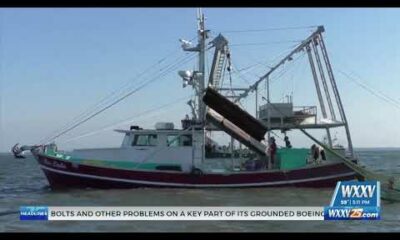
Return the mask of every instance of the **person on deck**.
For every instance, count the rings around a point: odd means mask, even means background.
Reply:
[[[319,163],[320,161],[320,156],[321,152],[320,147],[314,144],[311,147],[311,153],[313,157],[314,163]],[[321,153],[323,154],[323,158],[325,158],[325,152]]]
[[[288,136],[285,136],[284,139],[286,147],[287,148],[292,148],[291,142],[289,140]]]
[[[268,167],[269,157],[269,149],[268,144],[264,137],[263,137],[261,141],[261,142],[265,147],[264,151],[266,155],[261,157],[262,163],[262,168],[264,169],[268,169],[269,165]]]
[[[275,157],[277,149],[277,145],[276,144],[275,139],[274,137],[270,137],[269,141],[268,154],[270,158],[271,164],[270,169],[273,165],[274,167],[275,161]]]
[[[314,161],[315,163],[317,159],[318,159],[319,155],[316,149],[317,149],[317,147],[314,143],[311,147],[311,154]]]
[[[324,148],[320,148],[320,151],[321,159],[325,161],[327,160],[326,157],[325,151]]]

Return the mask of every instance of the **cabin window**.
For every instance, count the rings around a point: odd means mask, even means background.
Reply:
[[[134,138],[134,142],[133,140],[132,146],[157,146],[158,142],[157,139],[157,135],[155,134],[147,134],[145,135],[135,135]]]
[[[168,135],[167,138],[167,146],[170,147],[188,146],[192,146],[192,136],[190,135]]]
[[[167,138],[167,146],[170,147],[175,147],[179,146],[179,136],[175,135],[168,135]]]
[[[192,136],[190,135],[183,135],[182,134],[181,139],[182,146],[192,146]]]

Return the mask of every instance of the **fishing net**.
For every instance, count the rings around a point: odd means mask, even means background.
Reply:
[[[386,175],[373,172],[373,171],[369,170],[364,166],[356,164],[350,160],[334,151],[329,147],[319,141],[303,129],[300,129],[303,133],[330,153],[336,156],[344,162],[347,166],[353,170],[363,178],[363,180],[375,180],[380,182],[381,186],[381,198],[386,200],[393,201],[400,201],[400,177],[390,176]]]

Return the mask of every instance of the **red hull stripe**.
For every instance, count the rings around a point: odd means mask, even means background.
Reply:
[[[301,183],[308,182],[321,181],[329,179],[333,179],[354,176],[354,173],[348,173],[333,175],[322,177],[311,178],[296,180],[283,181],[265,182],[256,183],[234,184],[198,184],[176,183],[159,182],[151,181],[134,180],[117,178],[98,176],[78,173],[74,173],[53,169],[45,166],[41,166],[42,169],[56,173],[61,174],[84,178],[89,178],[101,180],[129,183],[141,185],[169,186],[172,187],[204,187],[208,188],[213,187],[249,187],[266,186],[285,185]]]

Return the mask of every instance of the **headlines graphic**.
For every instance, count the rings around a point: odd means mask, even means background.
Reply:
[[[380,181],[366,181],[362,182],[354,181],[343,181],[339,183],[338,181],[330,206],[324,208],[324,220],[380,220]]]
[[[48,220],[48,207],[46,206],[24,206],[20,207],[20,220]]]

